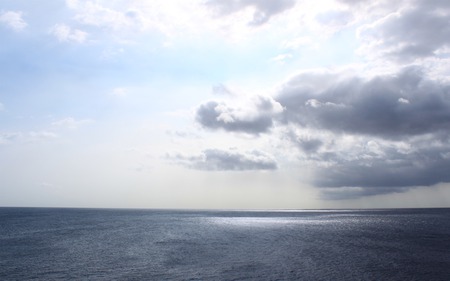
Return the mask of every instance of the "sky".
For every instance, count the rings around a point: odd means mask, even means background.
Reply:
[[[0,206],[144,208],[266,209],[373,208],[408,207],[450,207],[450,2],[445,0],[401,0],[397,1],[341,0],[227,0],[153,0],[83,0],[50,1],[0,0]]]

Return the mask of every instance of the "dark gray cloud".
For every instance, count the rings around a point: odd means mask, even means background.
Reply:
[[[304,127],[329,130],[338,133],[362,134],[395,139],[410,136],[440,131],[446,131],[450,129],[450,86],[443,82],[428,80],[418,68],[407,68],[397,74],[378,76],[368,80],[357,77],[342,79],[337,75],[333,76],[317,75],[328,79],[314,87],[314,83],[319,80],[310,75],[296,77],[286,84],[277,99],[280,104],[285,108],[285,122],[298,124]]]
[[[400,140],[392,140],[368,136],[357,136],[345,134],[318,134],[316,138],[298,136],[290,132],[289,140],[300,149],[302,159],[307,160],[314,170],[314,174],[312,182],[315,186],[322,188],[323,194],[327,199],[342,199],[406,191],[411,188],[423,186],[431,186],[441,183],[450,182],[450,136],[449,132],[431,133],[419,136],[407,137]],[[320,145],[309,150],[301,146],[304,140],[316,140]]]
[[[450,182],[450,146],[448,142],[446,144],[442,143],[438,145],[429,145],[423,144],[413,152],[401,153],[390,148],[385,148],[381,156],[372,155],[372,158],[362,151],[359,153],[360,157],[355,159],[347,160],[343,157],[339,159],[335,158],[336,162],[329,166],[317,169],[314,184],[319,187],[326,187],[324,194],[325,198],[332,199],[343,199],[382,194],[404,192],[412,188],[422,186],[430,186],[444,182]]]
[[[391,75],[382,75],[367,79],[328,74],[304,74],[293,78],[285,84],[276,100],[285,108],[283,122],[296,130],[287,131],[285,138],[298,148],[302,159],[308,161],[314,168],[315,172],[312,184],[323,189],[325,198],[341,199],[405,191],[417,186],[430,186],[444,182],[450,182],[450,117],[450,85],[446,82],[428,79],[419,68],[409,67]]]
[[[295,144],[296,146],[304,152],[308,154],[314,153],[318,151],[318,150],[324,143],[320,138],[308,136],[299,136],[294,133],[295,132],[289,131],[286,135],[288,140]]]
[[[442,182],[450,182],[450,159],[448,153],[450,146],[446,146],[444,149],[430,148],[422,148],[414,152],[403,154],[396,151],[385,151],[385,155],[381,157],[372,157],[351,159],[351,160],[340,159],[330,167],[320,170],[314,181],[315,185],[321,187],[350,187],[381,188],[386,187],[394,189],[415,186],[430,186]]]
[[[249,102],[249,103],[242,107],[228,105],[226,102],[212,101],[200,105],[196,112],[196,119],[199,124],[208,129],[221,129],[232,132],[241,132],[251,134],[258,134],[266,132],[273,126],[273,118],[283,110],[279,103],[268,97],[257,96]]]
[[[262,152],[256,150],[245,153],[215,149],[210,149],[202,151],[201,155],[191,156],[176,155],[175,157],[170,157],[181,164],[193,169],[215,171],[233,171],[256,170],[273,170],[277,169],[277,164],[272,157]]]
[[[206,2],[206,5],[212,8],[217,14],[222,16],[231,14],[239,11],[248,7],[253,7],[255,10],[252,21],[248,23],[251,25],[261,25],[269,21],[271,17],[282,12],[291,8],[295,5],[295,0],[279,0],[275,1],[271,0],[229,0],[225,1],[219,0],[210,0]]]
[[[422,1],[410,2],[407,7],[390,14],[376,23],[369,25],[362,29],[360,34],[362,39],[367,41],[369,45],[369,52],[383,57],[405,62],[412,61],[417,58],[435,56],[439,52],[450,46],[450,8],[449,1]]]
[[[396,188],[394,189],[390,187],[381,187],[368,189],[366,188],[355,188],[349,187],[351,188],[335,188],[323,189],[321,194],[321,198],[327,200],[339,200],[354,199],[362,197],[378,195],[396,193],[403,193],[413,188],[409,187]]]

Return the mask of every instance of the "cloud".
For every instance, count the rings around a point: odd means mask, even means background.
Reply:
[[[450,182],[450,176],[448,172],[450,165],[450,136],[447,132],[433,133],[394,140],[369,136],[361,136],[346,134],[338,134],[321,130],[307,130],[305,133],[301,127],[289,131],[284,138],[297,148],[299,153],[297,159],[306,165],[313,171],[311,183],[316,187],[320,188],[326,198],[331,199],[336,195],[336,199],[365,196],[406,191],[416,187],[431,186],[445,182]]]
[[[277,164],[272,157],[262,152],[256,150],[244,153],[234,152],[214,149],[203,150],[200,155],[194,156],[189,156],[177,155],[174,157],[169,157],[177,162],[190,168],[199,170],[218,171],[234,171],[257,170],[273,170],[277,169]]]
[[[406,192],[412,188],[408,188],[410,187],[392,189],[391,187],[381,187],[369,189],[365,188],[357,187],[343,187],[338,189],[334,188],[330,188],[322,189],[321,198],[327,200],[339,200],[354,199],[362,197],[378,195],[386,194],[399,193]]]
[[[210,101],[201,105],[196,112],[196,119],[199,124],[208,129],[222,129],[231,132],[241,132],[251,134],[258,134],[266,132],[273,126],[273,118],[282,112],[282,108],[280,104],[269,97],[257,96],[241,106],[236,106],[230,105],[224,102],[214,101]]]
[[[233,94],[233,92],[225,85],[220,83],[215,85],[212,88],[212,93],[216,95],[232,96]]]
[[[292,54],[288,53],[282,53],[284,54],[280,54],[270,59],[271,61],[280,63],[282,64],[289,60],[293,58]]]
[[[50,30],[50,34],[54,35],[60,42],[68,42],[83,43],[86,41],[88,34],[85,32],[77,29],[73,29],[70,27],[64,24],[55,24]]]
[[[420,139],[402,141],[409,148],[405,150],[398,146],[399,143],[376,141],[363,142],[356,144],[353,151],[343,150],[337,153],[331,158],[323,159],[322,167],[317,167],[314,184],[319,187],[331,187],[337,189],[352,187],[357,188],[358,192],[350,192],[352,196],[363,196],[396,192],[403,192],[411,188],[419,186],[431,186],[443,182],[450,182],[450,175],[448,171],[450,164],[450,150],[449,137],[447,136],[440,140],[435,136],[428,136]],[[330,193],[328,188],[327,196],[331,196],[335,191]],[[347,193],[337,192],[342,196]]]
[[[290,49],[293,50],[298,49],[301,47],[310,46],[314,46],[315,43],[313,39],[309,37],[303,36],[304,37],[299,37],[292,39],[286,40],[283,42],[282,42],[281,46],[286,49]]]
[[[166,130],[166,134],[170,136],[175,138],[190,139],[200,139],[200,136],[197,134],[189,130],[184,131],[176,130]]]
[[[413,187],[422,186],[430,186],[443,182],[450,182],[450,175],[447,171],[450,167],[450,132],[450,85],[442,81],[429,79],[419,67],[408,67],[392,74],[377,75],[371,78],[351,77],[328,73],[306,73],[293,77],[282,88],[276,100],[284,107],[283,123],[294,128],[285,132],[285,139],[298,148],[300,160],[307,161],[314,171],[313,184],[323,189],[325,197],[338,199],[395,192],[403,192]]]
[[[55,133],[48,131],[30,131],[28,132],[6,132],[0,133],[0,145],[13,144],[18,143],[22,143],[39,142],[54,139],[58,137],[59,136]]]
[[[21,137],[21,135],[20,133],[12,132],[7,132],[5,133],[0,133],[0,145],[2,145],[12,143]]]
[[[213,9],[218,16],[224,16],[235,13],[250,7],[254,9],[253,17],[249,24],[250,25],[254,25],[256,26],[261,25],[269,21],[271,17],[272,17],[294,7],[296,1],[292,0],[280,0],[276,1],[266,0],[232,0],[228,1],[212,0],[206,1],[206,5]]]
[[[42,182],[38,184],[40,186],[38,187],[45,188],[54,188],[54,184],[47,182]]]
[[[28,24],[23,20],[22,16],[22,12],[8,11],[4,12],[0,12],[0,22],[6,24],[7,26],[15,31],[21,31],[26,28]]]
[[[331,10],[333,11],[329,11],[316,15],[316,19],[320,24],[330,26],[334,26],[338,27],[347,25],[347,24],[353,20],[353,15],[349,11],[335,10]]]
[[[56,138],[59,136],[55,133],[47,131],[29,131],[25,136],[26,139],[25,140],[29,142],[36,142],[43,141]]]
[[[294,123],[306,127],[329,130],[338,133],[343,133],[369,135],[394,139],[403,137],[423,134],[440,131],[448,131],[450,127],[450,86],[444,82],[429,80],[420,69],[412,67],[404,69],[391,75],[381,75],[368,79],[358,77],[344,78],[339,75],[300,75],[290,80],[283,88],[277,100],[285,109],[285,122]]]
[[[75,19],[82,24],[116,30],[126,27],[131,27],[141,29],[145,26],[145,21],[143,16],[139,10],[133,9],[127,9],[124,12],[115,10],[101,5],[96,1],[78,1],[70,0],[65,2],[68,7],[76,12]]]
[[[4,110],[5,110],[5,106],[1,103],[0,104],[0,112]]]
[[[296,134],[292,131],[288,131],[286,134],[288,140],[295,144],[297,147],[308,154],[316,152],[324,143],[321,139],[315,136],[311,135],[305,135],[307,134],[299,135]]]
[[[446,49],[450,48],[450,6],[447,1],[419,1],[414,1],[413,4],[399,10],[391,13],[375,22],[361,27],[359,31],[359,37],[364,41],[363,53],[402,62],[411,62],[418,58],[432,57],[443,51],[447,53]]]
[[[298,149],[291,154],[297,154],[298,161],[306,164],[313,170],[311,184],[322,189],[324,197],[338,199],[405,191],[411,188],[421,186],[430,186],[443,182],[450,182],[449,170],[450,164],[450,84],[442,80],[434,80],[428,77],[420,67],[406,67],[389,74],[382,74],[365,77],[356,75],[330,72],[307,72],[294,76],[283,84],[275,98],[257,96],[252,99],[239,103],[235,100],[225,101],[210,101],[199,106],[196,113],[197,122],[207,129],[219,129],[229,132],[240,132],[257,135],[261,133],[283,134],[279,138]],[[178,158],[188,162],[184,165],[193,168],[207,170],[230,170],[237,169],[235,163],[246,163],[239,154],[213,150],[207,150],[200,156]],[[270,130],[276,126],[286,129]]]
[[[128,95],[129,91],[129,89],[124,87],[117,87],[112,90],[112,94],[113,96],[122,97],[126,97]]]
[[[93,121],[89,119],[87,119],[77,120],[72,117],[68,117],[57,121],[52,122],[52,126],[58,127],[71,129],[75,129],[85,124],[90,123]]]

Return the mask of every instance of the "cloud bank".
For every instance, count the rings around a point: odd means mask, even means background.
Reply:
[[[234,107],[226,103],[213,101],[200,105],[196,112],[197,120],[203,127],[213,130],[220,129],[224,131],[257,135],[266,133],[285,141],[294,148],[299,160],[309,164],[314,170],[312,184],[322,189],[325,198],[338,199],[404,191],[416,186],[429,186],[444,182],[450,182],[450,152],[450,86],[448,82],[430,79],[420,67],[407,67],[393,73],[364,77],[356,75],[351,76],[328,72],[307,72],[293,77],[283,84],[274,99],[258,97],[245,107]],[[191,167],[206,170],[233,170],[243,167],[250,169],[254,163],[245,161],[242,157],[209,149],[202,157],[192,159]],[[275,127],[279,128],[278,133],[274,133],[270,129]]]
[[[346,188],[351,187],[359,187],[358,193],[351,191],[352,196],[361,196],[403,191],[416,186],[429,186],[443,182],[450,182],[448,170],[450,164],[448,151],[450,151],[450,84],[429,79],[420,69],[414,67],[405,69],[390,75],[379,75],[366,80],[357,76],[342,78],[338,75],[309,74],[296,76],[285,84],[276,100],[285,108],[283,119],[284,123],[296,128],[287,134],[287,138],[301,151],[301,155],[315,167],[314,185],[318,187]],[[344,196],[342,192],[330,191],[325,195],[329,198]],[[313,85],[321,80],[321,84]]]
[[[405,191],[412,188],[450,182],[450,84],[444,72],[450,48],[450,4],[444,1],[412,1],[393,4],[386,2],[373,2],[370,11],[362,5],[351,6],[351,1],[341,1],[350,5],[347,9],[337,6],[315,16],[316,22],[323,26],[348,27],[361,21],[357,11],[367,14],[367,19],[354,29],[360,44],[358,52],[366,58],[365,71],[315,70],[305,70],[284,82],[272,97],[256,95],[253,99],[240,101],[237,95],[234,100],[213,100],[199,105],[195,113],[197,123],[211,132],[221,131],[259,136],[264,135],[278,140],[281,147],[285,146],[292,149],[290,154],[313,170],[312,184],[323,191],[324,198],[341,199]],[[271,17],[289,9],[296,4],[291,1],[242,1],[209,1],[205,3],[220,16],[227,16],[251,7],[256,12],[251,24],[256,25],[267,23]],[[234,170],[239,166],[250,167],[236,154],[230,155],[222,151],[208,150],[200,157],[190,159],[191,166],[203,170]],[[263,14],[258,22],[256,13]]]

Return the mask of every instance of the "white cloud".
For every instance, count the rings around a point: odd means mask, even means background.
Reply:
[[[93,122],[91,119],[87,119],[77,120],[72,117],[68,117],[57,121],[52,122],[52,126],[58,127],[71,129],[75,129],[85,124],[87,124]]]
[[[28,141],[34,142],[57,138],[58,136],[57,134],[49,131],[29,131],[25,136],[25,140]]]
[[[400,103],[409,104],[410,103],[408,99],[403,98],[399,98],[398,101]]]
[[[82,2],[78,1],[70,0],[65,2],[68,7],[76,12],[75,19],[82,24],[111,29],[116,30],[126,27],[141,29],[145,28],[146,21],[140,10],[129,8],[125,9],[125,12],[120,11],[110,7],[101,4],[101,1],[84,1]]]
[[[293,39],[289,39],[282,42],[282,47],[286,49],[297,49],[301,47],[314,45],[313,44],[314,42],[312,38],[310,37],[305,36],[301,36]]]
[[[54,184],[47,182],[43,181],[45,182],[41,182],[37,185],[39,185],[39,187],[44,188],[53,188],[54,186]]]
[[[22,12],[8,11],[0,13],[0,22],[1,22],[7,25],[7,26],[15,31],[20,31],[26,28],[28,24],[23,20],[22,16]]]
[[[271,61],[279,63],[284,63],[288,60],[292,59],[292,54],[288,53],[283,53],[285,54],[280,54],[272,58],[271,57]]]
[[[1,111],[5,110],[5,106],[1,103],[0,104],[0,111]]]
[[[50,34],[54,35],[59,41],[63,42],[67,42],[84,43],[88,37],[88,33],[80,30],[78,29],[73,29],[70,27],[64,24],[55,24],[50,30]]]
[[[112,93],[113,96],[122,97],[124,97],[128,95],[129,91],[129,89],[124,87],[116,87],[118,88],[114,88],[111,93]]]
[[[13,144],[21,143],[38,142],[54,139],[58,137],[59,136],[55,133],[50,131],[31,131],[27,132],[8,132],[0,133],[0,145]]]

